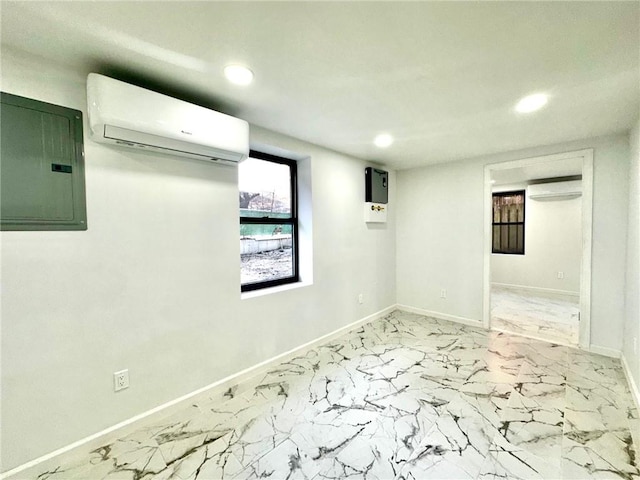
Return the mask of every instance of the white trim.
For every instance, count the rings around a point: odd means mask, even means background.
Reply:
[[[575,349],[580,349],[577,345],[564,342],[557,340],[534,335],[529,333],[519,332],[514,332],[499,328],[493,327],[492,326],[491,331],[503,333],[509,335],[523,337],[535,340],[553,344],[567,347]]]
[[[582,200],[582,259],[580,283],[580,315],[579,344],[584,347],[591,344],[591,287],[592,250],[593,218],[592,214],[593,206],[593,149],[583,150],[582,183],[582,189],[583,193]]]
[[[533,164],[548,162],[555,162],[564,160],[575,159],[593,153],[593,149],[589,148],[580,150],[564,152],[534,157],[529,157],[511,161],[499,162],[485,165],[493,170],[503,170],[519,168],[529,166]]]
[[[592,353],[608,357],[620,359],[621,357],[621,351],[616,349],[594,345],[590,345],[587,349],[583,349],[591,353]]]
[[[620,350],[619,350],[593,345],[586,349],[581,346],[538,336],[528,333],[518,332],[514,332],[499,328],[493,327],[490,329],[493,331],[515,336],[523,337],[567,347],[575,350],[584,351],[590,353],[618,359],[622,358]]]
[[[484,168],[484,205],[483,214],[484,236],[483,269],[483,327],[488,330],[491,328],[490,318],[491,320],[491,266],[492,244],[492,212],[493,204],[492,195],[491,170],[487,164]]]
[[[539,287],[500,283],[496,282],[492,282],[490,286],[495,286],[510,289],[524,290],[527,291],[545,293],[557,295],[576,297],[579,298],[580,295],[579,292],[568,291],[555,289]]]
[[[140,421],[150,422],[169,415],[185,407],[186,402],[193,402],[194,398],[202,394],[213,395],[224,392],[231,387],[267,371],[272,367],[296,357],[311,349],[331,341],[353,330],[387,315],[396,309],[396,305],[392,305],[386,308],[322,336],[239,372],[156,407],[96,433],[0,474],[0,480],[3,480],[37,466],[67,452],[82,447],[89,449],[97,448],[112,439],[114,440],[140,426]]]
[[[461,317],[439,312],[431,311],[419,308],[401,304],[397,304],[396,307],[399,310],[407,312],[441,319],[453,322],[476,327],[484,328],[482,321],[478,320],[470,319],[465,317]]]
[[[484,304],[483,313],[483,324],[486,328],[490,328],[491,310],[490,302],[491,296],[491,278],[490,267],[492,238],[491,231],[492,198],[491,171],[496,170],[513,169],[540,163],[553,162],[581,157],[582,161],[582,245],[580,287],[580,305],[579,346],[585,350],[590,350],[591,330],[591,277],[592,243],[593,177],[593,148],[580,150],[491,164],[485,164],[484,169],[484,222],[483,297]]]
[[[254,290],[245,292],[241,292],[241,300],[249,299],[278,293],[305,287],[311,286],[314,284],[311,282],[298,281],[298,282],[271,287]]]
[[[625,357],[623,353],[620,357],[624,372],[628,382],[632,396],[635,402],[636,407],[640,412],[640,390],[631,373],[626,357]]]

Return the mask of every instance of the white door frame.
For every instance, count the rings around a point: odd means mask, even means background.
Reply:
[[[593,178],[593,148],[575,151],[485,165],[484,170],[484,243],[483,284],[484,303],[483,322],[485,328],[490,328],[490,314],[491,282],[490,271],[492,243],[492,195],[491,172],[495,170],[501,170],[517,168],[543,163],[582,157],[582,249],[580,287],[580,311],[579,334],[579,347],[589,350],[590,344],[590,337],[591,273],[592,241]]]

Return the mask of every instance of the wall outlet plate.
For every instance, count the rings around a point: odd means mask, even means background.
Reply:
[[[125,389],[129,387],[129,375],[128,368],[114,373],[114,391],[119,391]]]

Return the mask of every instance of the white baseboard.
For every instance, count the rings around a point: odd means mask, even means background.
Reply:
[[[632,396],[635,402],[636,407],[640,412],[640,391],[639,386],[636,382],[631,373],[626,357],[622,354],[620,358],[626,378],[630,388]]]
[[[594,345],[592,343],[586,350],[593,353],[613,358],[621,359],[621,351],[616,349]]]
[[[579,292],[570,291],[555,289],[539,287],[527,286],[511,284],[506,284],[502,283],[492,282],[491,286],[501,287],[503,288],[528,291],[533,292],[543,293],[556,295],[567,296],[578,298],[580,296]]]
[[[477,327],[484,328],[482,320],[476,320],[452,315],[440,312],[431,311],[419,308],[401,304],[397,304],[396,308],[403,311],[417,314],[446,320],[471,326]]]
[[[230,388],[257,375],[265,373],[272,367],[301,355],[314,348],[331,341],[351,331],[380,318],[390,313],[396,309],[397,305],[392,305],[386,308],[281,354],[194,391],[156,407],[54,451],[0,474],[0,480],[5,480],[25,471],[48,463],[59,456],[80,448],[90,451],[129,433],[143,425],[168,416],[182,409],[201,395],[214,396],[218,394],[222,394]]]

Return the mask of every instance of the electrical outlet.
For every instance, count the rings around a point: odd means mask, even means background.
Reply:
[[[559,279],[563,279],[564,277],[564,272],[560,271],[558,271],[557,274],[557,278]]]
[[[440,298],[445,299],[446,299],[446,295],[447,295],[446,289],[441,289],[440,296]]]
[[[125,370],[114,372],[114,389],[116,392],[125,389],[129,387],[129,373],[127,368]]]
[[[359,304],[363,304],[364,300],[364,296],[361,292],[358,296],[358,302]]]

